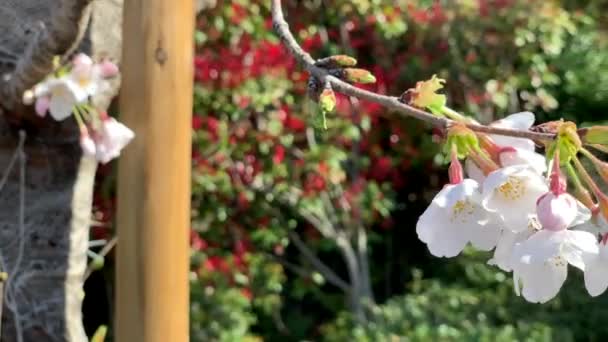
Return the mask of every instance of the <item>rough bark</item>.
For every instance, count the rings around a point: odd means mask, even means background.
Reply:
[[[0,252],[4,269],[9,275],[9,281],[5,284],[6,296],[2,328],[2,341],[86,341],[81,321],[82,283],[82,275],[86,266],[86,255],[93,183],[96,165],[94,160],[82,159],[78,145],[68,141],[55,143],[51,132],[64,135],[71,130],[49,122],[48,136],[29,130],[24,150],[26,156],[24,222],[22,232],[19,223],[20,202],[19,165],[15,166],[10,173],[9,180],[0,192]],[[0,165],[7,165],[18,143],[15,131],[4,119],[0,119]],[[19,327],[21,331],[22,340],[17,337]],[[74,123],[66,123],[65,126],[74,126]]]

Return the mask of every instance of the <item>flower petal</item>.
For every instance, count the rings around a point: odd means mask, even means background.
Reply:
[[[523,165],[516,165],[500,169],[490,173],[484,182],[483,187],[482,204],[487,210],[496,212],[502,217],[506,229],[510,229],[514,231],[521,231],[527,228],[529,220],[536,215],[536,202],[539,197],[549,190],[545,179],[528,167]]]
[[[521,285],[521,293],[527,301],[535,303],[544,303],[555,297],[561,288],[567,277],[567,263],[559,258],[555,258],[543,263],[529,263],[524,260],[514,266],[514,277],[516,292]]]
[[[571,224],[571,227],[577,226],[585,223],[591,219],[592,215],[592,214],[591,210],[587,208],[584,204],[577,200],[576,199],[577,209],[577,213],[575,218]]]
[[[541,264],[548,260],[560,255],[563,242],[567,239],[567,231],[558,231],[540,230],[532,235],[526,240],[515,245],[513,252],[513,262],[516,263],[524,259],[526,259],[528,263]]]
[[[585,254],[584,257],[585,264],[584,277],[585,286],[588,292],[592,296],[597,296],[603,293],[608,287],[608,246],[602,243],[599,247],[599,254]]]
[[[530,226],[527,230],[517,233],[507,229],[503,229],[499,237],[493,257],[488,262],[488,264],[497,266],[504,271],[508,272],[512,271],[512,267],[513,251],[516,244],[520,242],[524,241],[537,231],[533,224],[530,224]]]
[[[467,158],[465,161],[465,170],[468,177],[474,180],[480,184],[482,184],[486,177],[483,172],[472,160]]]
[[[478,183],[470,179],[465,179],[459,184],[446,186],[439,192],[419,219],[416,228],[419,239],[426,243],[431,253],[439,257],[453,257],[460,253],[470,240],[482,249],[491,249],[496,242],[498,232],[485,227],[490,221],[485,210],[481,207],[477,198],[479,196]]]
[[[504,118],[496,121],[490,124],[490,126],[503,128],[507,128],[519,130],[527,130],[531,128],[535,121],[535,115],[532,113],[527,111],[525,112],[520,112],[511,114]]]
[[[33,91],[35,97],[37,97],[48,96],[50,92],[49,87],[49,81],[44,81],[34,86]]]
[[[539,174],[542,174],[547,171],[547,165],[545,157],[539,153],[521,148],[516,147],[500,153],[499,157],[501,165],[504,167],[516,165],[528,165]]]
[[[568,230],[567,229],[564,243],[562,247],[562,254],[568,263],[582,270],[585,270],[585,259],[590,255],[594,255],[599,254],[599,248],[596,236],[590,233],[584,231]]]
[[[494,122],[489,125],[493,127],[521,130],[528,130],[533,124],[535,120],[534,114],[530,112],[521,112],[512,114],[500,120]],[[530,151],[534,151],[535,145],[533,141],[529,139],[508,137],[506,136],[490,135],[493,141],[500,146],[507,147],[507,146],[519,148]]]
[[[56,121],[60,121],[64,120],[69,117],[72,113],[73,108],[75,104],[74,98],[68,95],[66,96],[52,96],[50,100],[49,106],[49,110],[50,114]]]
[[[432,203],[419,219],[416,227],[416,231],[420,240],[426,243],[432,255],[439,257],[453,257],[459,254],[464,248],[468,241],[468,235],[449,225],[449,222],[446,216],[446,209],[439,207]]]
[[[50,100],[48,96],[44,96],[37,98],[35,104],[35,111],[37,115],[41,117],[45,117],[50,107]]]
[[[478,199],[477,192],[478,194],[479,185],[476,181],[467,178],[458,184],[448,184],[437,194],[433,200],[438,206],[445,208],[449,208],[453,207],[455,203],[464,199],[467,198],[475,197],[476,201]]]
[[[608,287],[608,267],[605,267],[604,264],[597,262],[587,264],[584,274],[584,280],[585,286],[589,294],[594,297],[599,295],[603,293]]]
[[[501,230],[501,222],[491,221],[486,224],[482,226],[474,226],[470,235],[470,241],[473,247],[480,250],[485,251],[489,251],[497,245],[499,238]],[[483,210],[480,206],[478,210]],[[500,219],[498,216],[497,218],[499,221]]]

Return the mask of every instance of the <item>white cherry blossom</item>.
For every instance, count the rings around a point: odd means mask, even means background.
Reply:
[[[488,175],[483,184],[482,204],[488,210],[496,213],[502,218],[505,228],[517,232],[525,230],[528,226],[529,220],[536,216],[536,202],[539,197],[548,191],[548,187],[544,178],[527,165],[515,165],[496,170]]]
[[[51,78],[37,85],[34,89],[35,96],[39,99],[45,97],[49,97],[48,110],[50,114],[55,120],[60,121],[64,120],[69,117],[72,113],[74,106],[84,103],[88,98],[88,93],[69,77],[64,77],[60,78]],[[42,106],[38,109],[41,110]]]
[[[102,127],[95,135],[93,139],[95,141],[96,151],[96,156],[97,160],[104,164],[119,156],[122,149],[134,138],[135,134],[126,126],[111,117],[104,117],[102,120]]]
[[[533,235],[525,241],[517,244],[514,249],[512,262],[515,290],[518,295],[522,295],[527,301],[537,303],[545,303],[556,296],[567,277],[568,264],[585,271],[584,255],[598,254],[598,246],[596,237],[592,234],[587,232],[566,229],[559,231],[552,231],[543,229]]]
[[[524,241],[537,232],[542,228],[541,224],[536,216],[531,217],[525,230],[516,233],[507,229],[503,229],[500,234],[496,248],[495,248],[493,257],[488,262],[488,264],[497,266],[504,271],[508,272],[512,271],[512,256],[515,245]],[[579,230],[587,223],[591,214],[590,210],[585,207],[581,202],[577,201],[576,200],[577,208],[576,218],[569,224]]]
[[[84,54],[78,54],[73,60],[73,67],[68,76],[70,78],[75,82],[90,96],[94,96],[98,92],[103,91],[110,85],[104,80],[107,78],[112,77],[118,74],[118,67],[113,63],[109,61],[103,61],[99,63],[94,63],[90,57]]]
[[[96,93],[100,79],[99,75],[95,71],[95,64],[92,59],[88,56],[82,53],[75,56],[72,61],[73,67],[68,76],[66,76],[70,78],[76,83],[89,95],[93,95]]]
[[[496,244],[500,229],[499,222],[492,220],[492,216],[479,203],[479,184],[471,179],[465,179],[457,184],[448,184],[438,193],[429,206],[419,219],[416,229],[419,239],[426,243],[431,253],[439,257],[453,257],[460,253],[468,243],[481,250],[491,250]]]
[[[568,228],[578,225],[588,220],[591,216],[591,212],[576,200],[573,196],[566,192],[567,186],[566,179],[562,177],[557,154],[556,154],[550,178],[550,191],[540,197],[536,205],[538,221],[543,228],[524,241],[516,244],[513,250],[512,266],[514,275],[515,290],[518,295],[521,293],[527,301],[543,303],[556,296],[567,277],[568,263],[584,271],[586,267],[584,258],[598,253],[597,239],[595,235],[584,231],[568,230]]]

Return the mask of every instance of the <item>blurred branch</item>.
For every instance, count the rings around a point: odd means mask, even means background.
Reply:
[[[292,241],[294,245],[300,252],[304,256],[308,259],[311,263],[325,278],[329,282],[336,286],[346,293],[350,293],[351,292],[349,284],[344,281],[336,274],[315,255],[313,251],[309,249],[306,245],[300,238],[298,234],[292,231],[289,231],[288,234],[290,241]]]
[[[329,82],[334,90],[349,96],[379,104],[400,114],[405,117],[412,117],[429,123],[436,127],[443,128],[447,128],[456,122],[446,118],[436,116],[430,113],[408,105],[400,101],[398,97],[382,95],[355,87],[329,74],[326,69],[316,66],[315,61],[308,53],[301,48],[290,31],[288,23],[285,21],[280,0],[272,0],[272,16],[273,26],[283,44],[302,66],[314,77],[320,80],[321,84]],[[476,132],[531,139],[537,141],[550,141],[555,138],[555,134],[526,131],[493,127],[470,123],[466,123],[467,127]]]
[[[370,300],[374,300],[373,292],[371,284],[371,278],[369,262],[368,249],[368,241],[366,228],[362,224],[358,223],[356,225],[357,238],[356,249],[357,253],[357,257],[361,271],[362,279],[362,291]]]
[[[110,252],[111,252],[114,247],[117,243],[117,238],[115,235],[111,240],[107,242],[100,252],[97,254],[101,257],[105,257]],[[89,278],[93,271],[95,271],[96,265],[95,267],[95,262],[91,262],[87,267],[85,272],[84,277],[85,280]]]
[[[370,296],[364,292],[364,288],[362,285],[362,273],[357,256],[351,242],[345,234],[339,234],[336,238],[336,243],[341,251],[346,263],[350,281],[351,281],[351,286],[352,292],[350,296],[352,310],[357,320],[361,323],[365,323],[365,313],[362,304],[362,299]]]

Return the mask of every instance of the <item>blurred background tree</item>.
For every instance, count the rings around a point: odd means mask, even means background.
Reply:
[[[414,232],[417,219],[445,179],[445,162],[428,127],[417,121],[398,118],[377,105],[339,96],[337,114],[328,117],[327,131],[320,127],[318,106],[306,98],[307,76],[281,46],[273,32],[267,1],[241,0],[219,1],[199,14],[196,40],[193,169],[191,341],[289,341],[293,340],[364,341],[406,340],[419,341],[561,341],[602,340],[608,338],[608,326],[602,321],[608,314],[608,297],[589,298],[578,279],[571,278],[558,298],[545,305],[530,305],[513,293],[511,275],[485,265],[488,253],[469,252],[448,261],[431,257]],[[486,122],[523,109],[536,112],[539,122],[563,117],[580,123],[607,120],[608,98],[608,4],[602,1],[430,0],[283,1],[287,18],[302,46],[316,58],[342,53],[356,57],[362,67],[372,71],[378,82],[365,88],[395,96],[434,74],[446,79],[449,105]],[[111,222],[111,192],[100,185],[98,202],[99,217]]]

